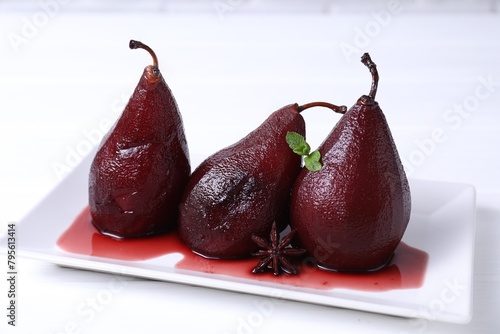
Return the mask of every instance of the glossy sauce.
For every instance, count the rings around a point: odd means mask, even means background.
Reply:
[[[367,291],[386,291],[398,289],[411,289],[421,287],[424,281],[428,259],[427,253],[412,247],[402,242],[396,250],[392,260],[386,267],[378,271],[370,273],[341,273],[324,271],[315,267],[313,258],[305,258],[299,266],[300,270],[300,275],[291,275],[283,274],[275,277],[272,273],[252,274],[252,269],[258,264],[258,258],[253,258],[238,260],[221,260],[207,259],[195,254],[180,241],[175,231],[159,236],[134,239],[116,239],[99,233],[91,222],[90,213],[87,206],[77,217],[68,229],[62,234],[57,242],[58,247],[65,251],[78,254],[132,261],[141,261],[173,253],[180,253],[184,257],[174,266],[179,269],[239,277],[251,280],[269,282],[299,287],[319,289],[336,289],[340,288]]]

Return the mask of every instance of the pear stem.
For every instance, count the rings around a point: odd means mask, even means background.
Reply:
[[[369,95],[373,100],[375,100],[375,96],[377,92],[378,86],[379,77],[376,64],[373,62],[369,54],[365,52],[361,58],[361,61],[364,65],[368,67],[372,76],[372,82],[371,89]]]
[[[347,109],[347,107],[342,105],[343,106],[339,106],[326,102],[311,102],[313,103],[309,103],[299,106],[298,108],[299,112],[303,112],[302,111],[312,107],[325,107],[330,109],[337,113],[344,114],[346,113]]]
[[[150,47],[143,43],[139,41],[134,40],[130,40],[129,44],[129,48],[131,49],[135,49],[140,48],[144,49],[149,52],[153,59],[153,66],[158,69],[158,60],[156,55],[152,49]]]

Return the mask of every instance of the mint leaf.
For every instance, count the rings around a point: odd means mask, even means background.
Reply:
[[[315,151],[308,155],[304,157],[304,163],[306,168],[311,171],[315,172],[321,170],[322,166],[320,162],[319,161],[321,157],[320,151],[316,150]]]
[[[290,147],[293,151],[295,153],[304,157],[304,163],[307,169],[311,171],[317,171],[321,170],[322,166],[320,162],[321,155],[318,149],[311,153],[310,152],[311,149],[309,144],[305,140],[303,136],[295,132],[287,132],[286,141]]]
[[[310,162],[305,162],[305,166],[309,171],[316,172],[321,170],[322,168],[322,166],[320,162],[314,161],[308,161]]]
[[[319,161],[321,157],[320,151],[317,150],[313,151],[313,152],[309,154],[309,158],[315,161],[316,161],[320,162]]]
[[[310,147],[308,143],[304,143],[294,149],[293,148],[293,152],[299,155],[303,155],[304,156],[308,155],[310,151]]]
[[[286,139],[286,141],[290,147],[293,151],[295,153],[299,155],[308,155],[310,151],[310,147],[303,136],[295,132],[287,132]]]

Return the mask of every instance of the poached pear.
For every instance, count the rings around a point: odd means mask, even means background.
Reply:
[[[205,257],[222,259],[246,257],[258,248],[257,244],[252,240],[252,236],[268,236],[275,221],[278,230],[283,230],[289,223],[289,203],[292,186],[301,167],[301,157],[291,151],[288,146],[286,139],[287,132],[292,131],[305,137],[305,124],[300,112],[306,108],[325,105],[334,108],[338,107],[322,103],[313,103],[303,106],[290,104],[274,112],[258,127],[238,142],[211,155],[199,165],[191,175],[180,204],[179,235],[181,240],[196,253]]]
[[[129,45],[131,49],[141,48],[147,50],[153,58],[153,64],[146,67],[129,101],[120,117],[103,139],[91,165],[89,181],[89,205],[93,224],[101,233],[120,238],[142,237],[162,233],[177,226],[178,204],[191,171],[187,144],[181,116],[177,104],[158,67],[158,63],[155,53],[145,44],[132,40]]]
[[[369,95],[364,95],[344,114],[318,149],[322,156],[322,169],[315,173],[303,168],[299,174],[293,189],[291,201],[291,227],[297,230],[298,243],[316,260],[319,267],[327,270],[344,271],[371,271],[379,269],[389,262],[404,233],[410,218],[411,200],[409,184],[387,121],[375,98],[378,85],[378,74],[376,66],[367,53],[362,56],[362,63],[369,68],[372,76],[372,85]]]

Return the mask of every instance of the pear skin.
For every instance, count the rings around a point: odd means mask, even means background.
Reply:
[[[297,104],[293,104],[284,107],[271,114],[260,126],[236,143],[213,154],[200,164],[191,176],[180,204],[179,235],[182,241],[195,252],[208,258],[236,258],[248,256],[258,247],[251,239],[252,235],[268,236],[274,221],[282,230],[288,223],[290,193],[294,181],[301,167],[301,158],[290,150],[285,139],[287,131],[293,131],[305,135],[305,125]]]
[[[378,81],[377,68],[366,53],[362,61],[370,69],[373,79],[372,89],[369,95],[362,96],[353,107],[344,114],[318,149],[322,155],[322,169],[314,173],[304,168],[298,175],[292,194],[291,205],[291,225],[297,232],[298,243],[317,261],[318,266],[326,270],[345,271],[371,271],[379,269],[389,262],[405,231],[410,219],[411,197],[408,181],[390,130],[385,117],[375,98]]]
[[[150,48],[138,41],[131,41],[130,48],[142,48],[148,50],[153,56],[154,64],[146,67],[128,103],[119,119],[103,139],[92,162],[89,179],[89,205],[93,224],[101,233],[120,238],[142,237],[162,233],[177,226],[178,208],[179,201],[190,174],[189,154],[181,116],[176,101],[158,68],[156,57]]]

